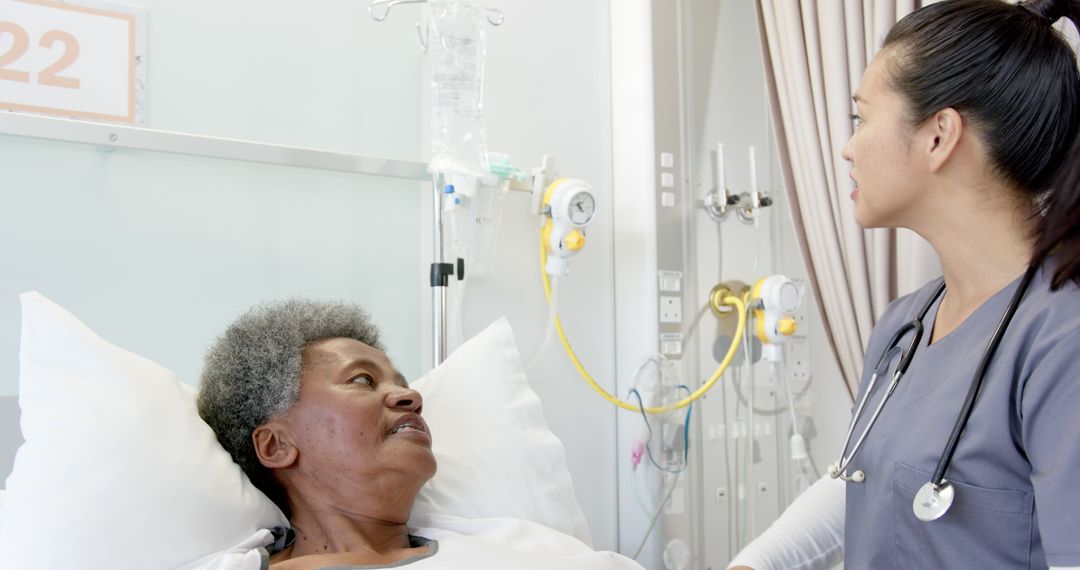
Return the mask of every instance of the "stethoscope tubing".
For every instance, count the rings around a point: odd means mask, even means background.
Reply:
[[[1030,265],[1012,298],[980,360],[974,379],[970,386],[960,413],[938,462],[932,477],[931,482],[937,490],[945,483],[945,474],[955,453],[960,438],[972,413],[975,402],[985,379],[985,374],[1002,339],[1006,330],[1018,308],[1037,270],[1037,265]]]
[[[913,320],[906,323],[895,332],[875,365],[873,373],[863,392],[863,396],[852,416],[839,460],[833,464],[830,474],[845,480],[851,479],[846,473],[847,467],[854,458],[876,421],[884,406],[894,391],[900,379],[906,371],[913,358],[915,350],[920,342],[924,331],[923,319],[932,305],[944,290],[945,285],[943,280],[921,308]],[[850,453],[848,449],[853,433],[867,403],[882,372],[882,367],[887,365],[899,350],[901,358],[890,382],[873,414],[868,421]],[[900,340],[910,332],[914,333],[906,351],[900,348]]]
[[[885,404],[893,392],[901,376],[901,372],[898,368],[881,398],[874,412],[868,421],[867,426],[862,432],[852,448],[851,452],[847,454],[847,446],[855,429],[856,421],[850,423],[840,461],[836,464],[838,473],[844,474],[848,466],[861,447],[871,428],[875,423]],[[854,418],[862,417],[862,413],[872,393],[881,372],[881,364],[887,362],[893,353],[902,349],[897,345],[886,351],[879,362],[867,386],[862,399],[854,414]]]
[[[873,373],[850,423],[840,458],[830,469],[830,475],[852,481],[845,471],[861,446],[912,360],[920,342],[924,329],[923,320],[936,300],[941,296],[946,287],[943,280],[921,308],[915,318],[898,329],[889,342],[886,349],[878,360]],[[941,490],[947,483],[945,476],[956,450],[960,438],[970,417],[991,361],[1039,266],[1032,264],[1026,271],[980,360],[959,414],[933,473],[930,483],[936,491]],[[901,352],[901,359],[890,383],[851,451],[847,452],[848,444],[881,372],[882,364],[887,365],[899,350],[900,340],[909,332],[915,332],[907,350]]]

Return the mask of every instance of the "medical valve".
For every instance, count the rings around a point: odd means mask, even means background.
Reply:
[[[573,230],[564,237],[563,242],[564,246],[569,250],[575,252],[579,251],[585,246],[585,238],[583,233],[579,230]]]
[[[780,335],[787,337],[792,336],[797,330],[797,323],[792,317],[786,317],[779,320],[777,324],[777,330]]]
[[[568,259],[585,247],[585,228],[593,219],[596,209],[596,202],[590,186],[581,180],[569,178],[559,178],[548,187],[543,200],[543,212],[548,217],[543,232],[544,244],[548,254],[544,270],[551,276],[561,276],[567,273]]]
[[[798,325],[794,315],[801,303],[801,292],[799,286],[791,279],[782,275],[773,275],[761,279],[754,285],[751,295],[751,305],[754,311],[755,327],[755,334],[763,344],[763,358],[769,361],[777,362],[782,358],[780,345],[797,332]]]

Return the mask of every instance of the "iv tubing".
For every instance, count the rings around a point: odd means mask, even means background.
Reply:
[[[734,307],[738,320],[735,335],[726,355],[713,374],[706,382],[689,396],[673,404],[665,406],[643,408],[645,413],[654,414],[661,414],[686,407],[706,393],[720,378],[735,356],[746,327],[746,304],[737,295],[730,295],[723,299],[723,303]],[[642,408],[620,399],[604,390],[587,372],[568,342],[560,320],[556,313],[555,320],[555,327],[564,348],[578,372],[597,393],[610,403],[628,411],[639,412]],[[549,305],[553,302],[550,279],[545,269],[547,258],[547,250],[541,232],[540,249],[540,265],[546,299]]]
[[[641,553],[659,517],[663,510],[665,505],[670,498],[678,484],[678,479],[681,475],[681,472],[675,474],[670,488],[659,503],[656,511],[652,518],[649,526],[644,537],[635,552],[633,559],[636,560]]]
[[[538,362],[549,346],[555,332],[555,321],[557,318],[557,312],[559,281],[558,278],[551,281],[551,294],[549,298],[549,308],[548,319],[543,340],[540,346],[525,368],[528,371],[532,366]]]

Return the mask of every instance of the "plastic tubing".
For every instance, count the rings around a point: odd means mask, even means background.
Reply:
[[[555,324],[557,317],[558,289],[559,279],[553,279],[551,285],[551,292],[549,306],[548,317],[543,340],[540,346],[525,368],[527,370],[537,363],[546,350],[555,335]]]
[[[746,327],[746,304],[738,296],[730,295],[722,299],[723,303],[734,307],[738,318],[735,335],[725,356],[711,377],[700,387],[687,397],[673,404],[664,406],[644,407],[644,411],[649,414],[662,414],[688,406],[712,388],[728,367],[739,349],[739,345]],[[574,352],[567,339],[559,318],[556,312],[554,322],[556,331],[565,350],[577,370],[593,390],[610,403],[630,412],[640,412],[643,408],[620,399],[604,390],[586,370]],[[550,279],[544,268],[547,260],[547,251],[541,232],[540,247],[540,269],[546,298],[549,305],[553,303]]]

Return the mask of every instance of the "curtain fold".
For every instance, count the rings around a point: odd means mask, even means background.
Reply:
[[[855,223],[854,206],[848,196],[854,188],[847,164],[840,154],[852,132],[853,95],[864,72],[893,24],[925,2],[914,0],[773,1],[757,0],[759,27],[781,167],[799,242],[814,294],[819,301],[826,332],[849,394],[854,398],[863,364],[863,355],[874,324],[889,302],[940,274],[940,266],[930,245],[908,230],[864,230]]]

